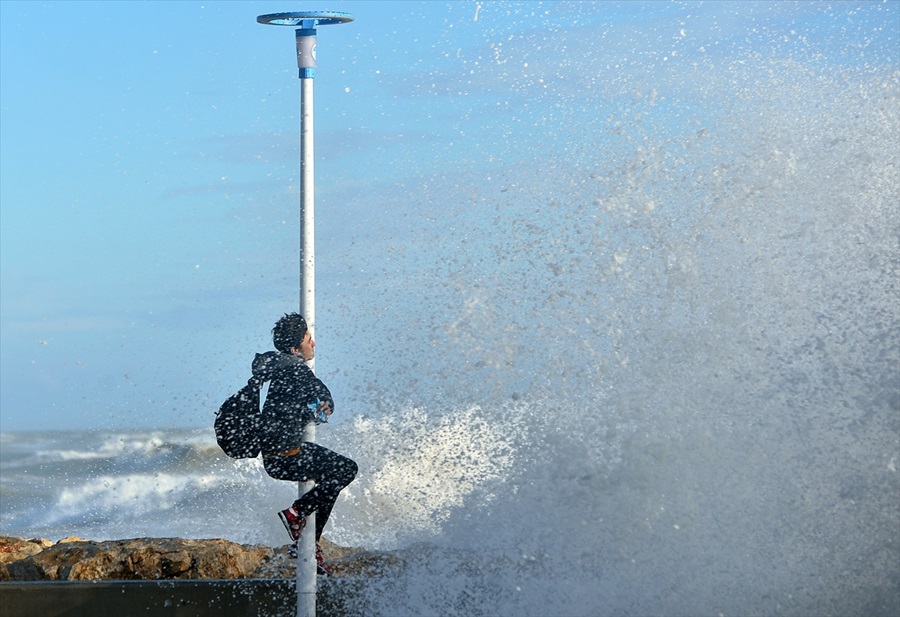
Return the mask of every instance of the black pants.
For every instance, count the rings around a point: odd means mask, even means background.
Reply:
[[[352,482],[358,472],[358,465],[352,460],[314,443],[304,442],[299,453],[293,456],[264,456],[263,461],[265,470],[272,478],[290,481],[314,481],[316,486],[292,504],[302,518],[315,511],[316,515],[316,540],[318,541],[340,491]]]

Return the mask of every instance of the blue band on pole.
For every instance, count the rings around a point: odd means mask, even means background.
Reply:
[[[300,68],[299,71],[299,79],[313,79],[315,76],[315,68]]]

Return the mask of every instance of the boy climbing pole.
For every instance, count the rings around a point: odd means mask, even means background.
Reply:
[[[306,516],[315,511],[316,558],[320,574],[329,574],[318,543],[340,491],[352,482],[358,471],[358,465],[351,459],[311,442],[302,442],[303,428],[307,422],[327,420],[334,410],[334,404],[330,391],[305,363],[314,358],[316,344],[309,331],[305,320],[299,313],[285,314],[273,327],[273,340],[276,350],[256,355],[252,365],[254,377],[270,383],[261,414],[260,439],[264,467],[269,476],[276,479],[297,482],[313,481],[316,485],[286,509],[278,513],[292,540],[297,543],[306,523]]]

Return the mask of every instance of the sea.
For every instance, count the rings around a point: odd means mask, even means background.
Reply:
[[[649,59],[618,67],[614,58],[594,72],[560,70],[551,89],[512,80],[529,101],[508,123],[545,131],[540,169],[516,165],[466,186],[458,176],[431,177],[414,204],[390,203],[397,227],[428,224],[411,211],[441,205],[420,247],[414,234],[392,249],[410,257],[356,291],[370,302],[340,308],[360,315],[341,335],[358,343],[371,386],[318,431],[318,442],[358,461],[360,475],[341,495],[324,535],[340,545],[405,552],[413,566],[390,582],[373,582],[362,615],[773,617],[895,617],[900,611],[900,77],[895,58],[879,62],[847,43],[845,63],[809,54],[802,40],[763,33],[768,44],[744,50],[739,40],[728,58],[698,49],[665,59],[679,70],[661,74]],[[25,537],[108,539],[143,537],[219,538],[280,547],[287,538],[275,513],[294,501],[297,486],[268,478],[258,460],[229,460],[215,446],[210,409],[200,427],[127,430],[5,432],[0,435],[0,533]],[[433,265],[426,274],[417,269],[425,254]],[[592,61],[588,51],[573,66]]]

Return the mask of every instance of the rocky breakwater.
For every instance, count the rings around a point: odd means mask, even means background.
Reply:
[[[71,536],[54,543],[45,539],[27,539],[0,535],[0,581],[58,581],[220,579],[291,578],[295,575],[296,560],[290,557],[287,546],[273,548],[261,545],[242,545],[222,539],[195,540],[176,538],[143,538],[97,542]],[[403,566],[403,561],[396,555],[334,545],[323,537],[321,546],[334,577],[370,577],[383,575]]]

